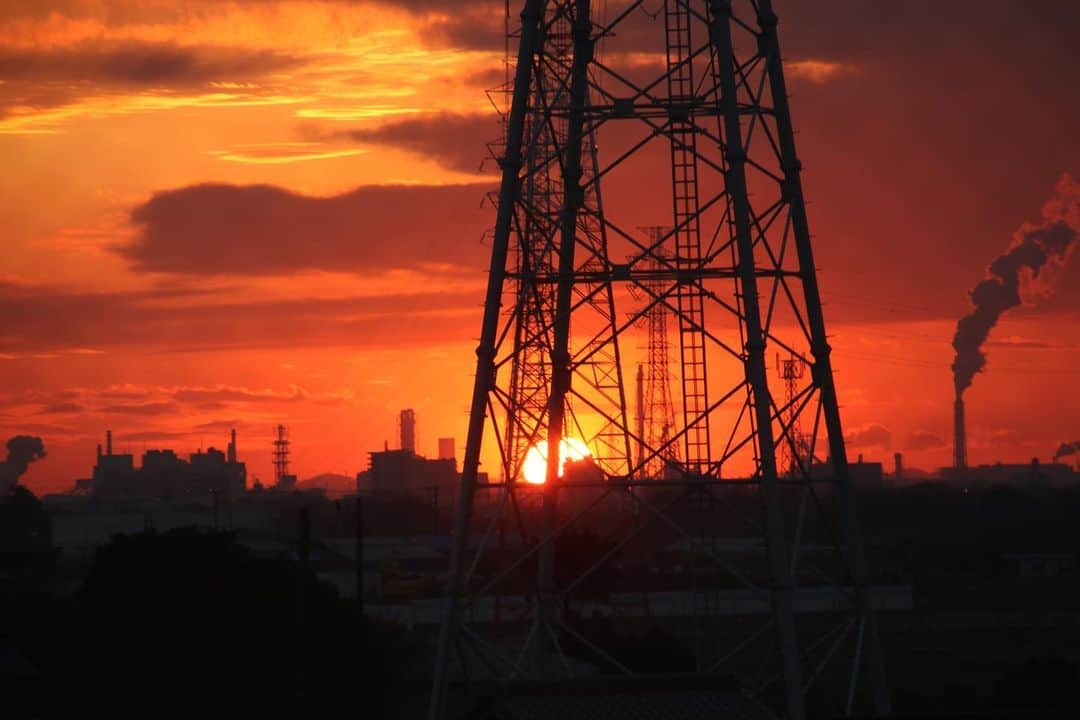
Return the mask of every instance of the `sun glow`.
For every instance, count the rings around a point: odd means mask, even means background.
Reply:
[[[528,450],[522,468],[522,473],[526,482],[532,484],[544,484],[546,477],[547,467],[548,445],[547,441],[542,441]],[[578,461],[591,456],[591,452],[583,441],[575,438],[562,438],[559,445],[559,477],[563,476],[565,463],[569,460]]]

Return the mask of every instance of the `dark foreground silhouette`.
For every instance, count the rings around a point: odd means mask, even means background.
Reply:
[[[29,604],[4,617],[2,638],[33,667],[3,690],[5,717],[76,717],[89,711],[109,718],[155,718],[398,717],[414,715],[427,695],[424,645],[402,628],[370,621],[359,615],[355,603],[338,598],[332,589],[319,583],[294,557],[258,558],[225,533],[180,528],[169,532],[119,536],[99,550],[82,590],[66,601]]]

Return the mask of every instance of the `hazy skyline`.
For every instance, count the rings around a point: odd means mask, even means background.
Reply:
[[[95,446],[111,427],[117,449],[223,447],[233,426],[251,476],[269,479],[271,427],[280,421],[292,427],[294,465],[300,476],[363,470],[367,452],[395,442],[398,409],[417,409],[420,451],[433,456],[439,436],[463,437],[483,289],[495,164],[483,158],[501,130],[485,91],[503,80],[503,2],[152,2],[44,0],[0,3],[0,146],[9,168],[0,180],[0,317],[0,432],[42,435],[50,453],[24,476],[33,490],[63,490],[90,471]],[[1073,129],[1080,106],[1080,60],[1072,35],[1080,9],[1068,2],[859,3],[778,3],[807,197],[850,453],[886,461],[902,450],[909,465],[933,469],[950,457],[953,333],[990,261],[1007,251],[1018,227],[1037,220],[1063,174],[1080,177],[1080,140]],[[1046,460],[1080,429],[1080,286],[1074,257],[1038,297],[1004,316],[986,344],[989,364],[967,394],[970,462]],[[604,190],[640,207],[642,225],[668,221],[644,186]],[[658,62],[657,49],[643,44],[640,53],[612,59],[630,70]]]

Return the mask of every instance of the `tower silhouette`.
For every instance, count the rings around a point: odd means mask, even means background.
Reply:
[[[699,677],[734,676],[744,691],[777,705],[789,719],[804,718],[811,693],[826,687],[825,708],[852,713],[861,702],[888,713],[889,702],[867,568],[859,536],[772,3],[768,0],[666,0],[654,15],[638,1],[595,12],[590,0],[525,0],[520,26],[509,33],[518,50],[509,94],[490,268],[430,710],[433,720],[459,707],[449,696],[491,682],[507,697],[519,683],[573,683],[579,677],[607,673],[645,678],[644,669],[587,621],[597,614],[610,616],[617,635],[624,614],[619,585],[649,596],[655,552],[667,547],[692,554],[687,594],[695,623],[694,662]],[[664,439],[640,430],[627,414],[623,354],[659,307],[677,339],[680,413]],[[809,367],[808,381],[777,403],[770,389],[767,354],[771,349]],[[778,448],[827,444],[830,472],[812,472],[804,462],[786,474],[778,464]],[[642,240],[629,231],[667,206],[672,223]],[[630,502],[639,509],[629,524],[616,511]],[[744,543],[740,552],[724,551],[721,536]],[[582,526],[602,539],[582,542]],[[593,458],[576,462],[583,442]],[[482,459],[499,473],[478,473]],[[809,425],[805,442],[794,430]],[[663,474],[649,471],[667,459]]]
[[[662,268],[659,248],[650,260],[649,267],[657,277],[647,281],[647,292],[637,293],[646,304],[643,322],[647,334],[645,370],[643,380],[643,418],[639,456],[643,457],[645,448],[661,448],[660,456],[638,469],[644,477],[660,478],[664,476],[664,468],[676,462],[679,456],[679,443],[673,441],[675,422],[675,411],[672,397],[668,322],[674,315],[667,305],[652,300],[663,293],[665,280],[660,279]],[[646,232],[650,244],[660,245],[671,229],[661,226],[650,226],[640,229]]]
[[[283,489],[291,487],[289,467],[290,445],[288,430],[284,425],[280,424],[275,427],[275,434],[272,442],[273,450],[272,454],[276,487]]]
[[[799,383],[805,377],[806,365],[795,354],[782,360],[778,353],[775,360],[778,378],[784,381],[785,391],[784,417],[787,426],[784,440],[780,444],[780,462],[778,469],[781,474],[795,475],[798,471],[801,462],[811,463],[812,459],[807,453],[800,417],[796,410],[796,401],[799,396]]]

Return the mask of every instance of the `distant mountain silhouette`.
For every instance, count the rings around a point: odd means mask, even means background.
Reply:
[[[324,473],[298,482],[298,489],[324,489],[329,497],[335,498],[350,494],[356,494],[356,478],[335,473]]]

